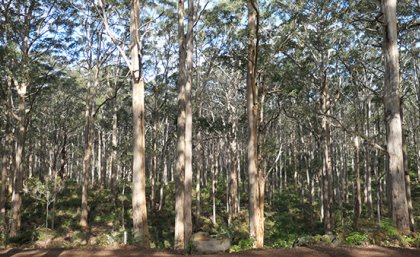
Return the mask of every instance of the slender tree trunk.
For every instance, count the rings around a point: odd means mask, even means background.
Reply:
[[[158,134],[157,127],[158,117],[154,117],[153,126],[153,132],[152,145],[153,149],[152,166],[151,171],[150,188],[151,192],[150,193],[150,206],[152,210],[155,210],[155,206],[156,200],[155,201],[156,195],[156,189],[157,169],[157,164],[158,166],[157,159],[157,140]],[[157,112],[156,109],[155,112]]]
[[[216,201],[217,179],[218,161],[217,154],[214,154],[215,150],[213,145],[213,149],[210,150],[212,151],[210,161],[211,159],[211,170],[212,188],[211,187],[212,192],[211,196],[212,198],[212,221],[215,226],[217,224],[216,207]]]
[[[185,202],[185,147],[186,107],[186,94],[185,83],[187,76],[185,68],[186,54],[186,43],[184,39],[184,0],[178,0],[178,20],[179,64],[178,93],[178,107],[177,130],[177,158],[175,176],[176,183],[175,208],[175,231],[174,248],[178,250],[183,250],[185,247],[185,214],[184,210]]]
[[[65,132],[63,138],[63,144],[61,148],[60,155],[60,166],[59,175],[61,178],[62,179],[66,178],[67,170],[67,166],[68,162],[67,157],[67,132]]]
[[[356,231],[358,229],[361,212],[361,190],[360,179],[359,158],[360,152],[359,137],[357,136],[356,135],[354,139],[355,151],[354,155],[355,153],[353,168],[356,178],[356,194],[354,197],[354,222],[353,226]]]
[[[164,139],[162,151],[163,157],[163,170],[161,179],[160,190],[160,197],[158,211],[162,210],[165,201],[164,189],[166,186],[168,182],[168,156],[167,149],[169,133],[169,126],[168,117],[165,118]]]
[[[194,50],[193,42],[194,10],[194,0],[188,0],[188,19],[186,39],[186,59],[185,68],[187,73],[185,89],[186,110],[185,139],[185,190],[184,215],[185,231],[184,229],[185,237],[185,246],[187,246],[192,234],[192,214],[191,210],[192,202],[192,179],[193,175],[192,166],[192,156],[193,152],[192,145],[192,101],[191,97],[193,69],[193,48]]]
[[[97,151],[97,146],[95,143],[95,137],[94,128],[92,128],[92,150],[91,157],[91,172],[90,181],[92,188],[96,183],[95,179],[96,179],[95,173],[96,165],[95,154]],[[92,111],[93,113],[93,110]]]
[[[102,168],[103,170],[102,161],[102,149],[103,147],[102,134],[100,130],[98,130],[97,135],[98,140],[97,147],[97,156],[96,161],[97,159],[97,166],[96,164],[97,169],[97,173],[98,181],[100,185],[101,188],[103,188],[102,179]]]
[[[263,230],[260,228],[261,224],[262,213],[260,213],[260,206],[259,202],[260,196],[260,180],[257,160],[258,156],[257,150],[258,140],[258,116],[259,112],[257,86],[256,82],[258,41],[258,17],[257,0],[247,0],[248,10],[248,27],[249,31],[248,44],[247,84],[247,105],[248,127],[248,164],[249,186],[249,227],[250,237],[253,241],[253,247],[258,248],[263,248]]]
[[[5,235],[7,230],[6,221],[7,223],[6,216],[6,206],[7,186],[7,182],[8,159],[8,147],[10,146],[9,141],[8,129],[6,127],[5,131],[6,137],[2,143],[3,146],[0,153],[2,157],[1,162],[1,181],[0,202],[0,230]]]
[[[199,160],[201,159],[199,157],[197,162],[196,181],[196,200],[195,204],[196,212],[195,214],[196,218],[196,227],[200,227],[201,223],[201,176],[203,164],[203,160]],[[198,131],[197,138],[198,143],[197,148],[197,155],[200,156],[203,150],[203,145],[201,131]],[[201,110],[198,112],[200,112],[199,116],[201,116]]]
[[[140,0],[130,0],[130,37],[132,84],[133,84],[133,135],[134,139],[133,156],[133,194],[132,198],[133,214],[133,233],[136,243],[143,247],[150,247],[147,218],[146,189],[145,158],[145,122],[144,93],[144,83],[142,71],[141,46],[139,26],[140,26]]]
[[[371,179],[371,175],[370,160],[371,160],[369,148],[366,145],[365,152],[365,198],[368,209],[368,213],[370,218],[373,218],[373,211],[372,196]],[[370,110],[371,108],[370,98],[366,106],[367,110],[366,117],[366,125],[365,134],[368,139],[370,136],[369,127],[371,112]]]
[[[237,214],[237,209],[238,211],[237,205],[238,183],[237,185],[238,163],[237,143],[236,136],[236,123],[235,120],[232,124],[232,128],[230,138],[230,163],[229,184],[228,188],[229,192],[228,198],[229,205],[228,224],[231,224],[234,215]]]
[[[26,132],[26,99],[27,85],[24,83],[18,85],[19,104],[18,105],[19,114],[18,127],[18,136],[16,141],[15,164],[15,170],[13,187],[12,198],[12,222],[10,230],[10,236],[13,237],[17,236],[20,231],[21,227],[21,216],[22,200],[21,195],[23,187],[24,151]]]
[[[397,19],[396,14],[397,0],[382,0],[382,11],[384,19],[383,34],[383,44],[385,68],[384,95],[385,120],[387,131],[387,148],[389,160],[389,171],[391,187],[392,216],[394,222],[399,230],[405,231],[409,229],[409,218],[406,194],[406,188],[404,176],[403,154],[402,143],[402,124],[400,114],[399,76],[399,56],[397,44]]]
[[[406,193],[408,212],[409,219],[410,225],[410,229],[413,233],[415,230],[415,223],[413,213],[413,208],[411,192],[411,184],[409,170],[409,164],[406,140],[407,140],[407,136],[406,131],[403,130],[402,137],[403,159],[405,184],[406,188]],[[404,119],[403,108],[401,105],[401,108],[400,112],[402,123]]]
[[[328,120],[331,113],[330,101],[329,92],[329,87],[327,79],[327,66],[328,56],[321,52],[321,62],[320,66],[321,74],[321,99],[322,125],[322,138],[323,160],[323,172],[324,194],[324,227],[325,233],[329,233],[332,231],[334,223],[332,206],[333,198],[332,187],[333,189],[332,172],[331,147],[331,135],[330,126]]]
[[[178,7],[179,51],[179,70],[178,93],[178,104],[179,108],[178,119],[178,143],[177,147],[178,155],[177,167],[178,179],[178,186],[176,194],[175,238],[175,249],[185,249],[188,243],[192,233],[192,216],[191,212],[192,196],[192,111],[191,98],[192,76],[193,37],[194,13],[194,5],[193,0],[188,0],[188,16],[187,33],[184,35],[184,0],[178,0]]]
[[[89,179],[89,172],[91,172],[92,158],[93,138],[94,140],[93,133],[94,122],[93,111],[93,99],[95,94],[93,93],[94,89],[92,89],[91,82],[88,82],[88,88],[89,92],[86,101],[85,119],[84,138],[85,136],[84,142],[85,146],[84,147],[83,170],[82,179],[82,200],[81,213],[80,226],[84,228],[88,227],[88,201]]]
[[[117,195],[116,174],[117,172],[117,154],[118,140],[117,136],[118,132],[118,125],[117,127],[118,122],[117,113],[118,109],[117,102],[117,97],[115,97],[112,101],[112,140],[111,161],[111,174],[110,185],[112,196],[112,200],[115,207]]]

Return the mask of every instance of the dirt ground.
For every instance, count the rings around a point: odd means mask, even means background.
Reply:
[[[289,249],[272,249],[244,251],[239,253],[224,253],[208,255],[203,255],[206,257],[258,257],[262,256],[277,257],[360,257],[420,257],[420,249],[392,248],[387,248],[375,246],[369,246],[367,247],[301,247]],[[13,248],[0,250],[0,256],[21,257],[86,257],[90,256],[99,257],[132,257],[136,256],[153,257],[157,257],[204,256],[202,255],[190,255],[176,254],[175,252],[140,249],[136,248],[115,248],[71,249],[22,249]]]

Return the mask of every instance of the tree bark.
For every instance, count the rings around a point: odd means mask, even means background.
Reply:
[[[368,214],[370,218],[373,218],[373,208],[372,198],[371,177],[371,171],[370,162],[371,158],[370,155],[370,151],[367,145],[366,144],[365,151],[365,201],[367,205],[368,210]],[[370,99],[368,99],[368,103],[366,105],[367,110],[366,111],[366,123],[365,134],[368,139],[370,136],[369,127],[371,112],[371,104]]]
[[[15,170],[13,187],[12,198],[12,222],[10,230],[10,236],[13,237],[17,236],[20,231],[21,225],[21,216],[22,200],[21,195],[23,187],[24,151],[26,132],[26,99],[27,85],[24,83],[19,84],[17,89],[19,98],[18,111],[19,116],[18,125],[18,136],[16,141],[15,164]]]
[[[184,49],[186,48],[186,43],[184,39],[184,0],[178,0],[178,31],[179,53],[179,67],[178,90],[178,107],[177,130],[177,158],[175,176],[176,183],[175,217],[175,231],[174,248],[178,250],[183,250],[185,247],[185,222],[184,224],[185,216],[184,210],[185,202],[185,134],[186,118],[186,102],[185,81],[187,76],[185,68],[185,63],[186,53]]]
[[[382,0],[382,11],[384,19],[383,34],[383,45],[385,70],[384,79],[384,98],[385,120],[387,131],[387,146],[389,169],[389,176],[391,185],[392,218],[398,229],[404,231],[409,230],[409,218],[406,195],[406,189],[404,175],[402,139],[402,124],[400,114],[399,74],[399,56],[397,44],[397,19],[396,14],[397,0]]]
[[[188,0],[188,16],[187,33],[184,35],[184,0],[179,0],[178,3],[179,61],[178,99],[178,109],[179,107],[177,128],[178,130],[178,142],[177,147],[178,157],[176,170],[177,174],[176,204],[175,231],[175,249],[185,249],[188,243],[192,233],[192,216],[191,212],[192,196],[192,111],[191,98],[192,76],[193,35],[194,15],[194,5],[193,0]]]
[[[132,198],[133,214],[133,234],[135,242],[144,247],[150,247],[147,217],[146,190],[145,159],[145,127],[144,88],[144,83],[142,71],[142,63],[140,33],[140,0],[130,0],[130,39],[131,61],[131,71],[133,90],[133,135],[134,139],[133,156],[133,194]]]
[[[257,70],[258,33],[258,17],[257,0],[247,0],[248,12],[248,27],[249,31],[248,40],[248,51],[247,74],[247,105],[248,127],[248,164],[249,186],[249,231],[251,240],[253,240],[253,248],[263,248],[263,230],[260,228],[261,224],[261,219],[263,215],[260,211],[259,199],[260,197],[260,185],[257,160],[258,156],[257,150],[258,140],[258,116],[259,112],[257,86],[256,82]]]
[[[92,166],[91,168],[92,163],[91,159],[92,155],[93,141],[94,138],[93,133],[94,119],[93,112],[94,92],[93,94],[94,89],[92,87],[91,82],[88,82],[88,94],[86,98],[85,120],[84,137],[84,154],[83,163],[82,186],[82,194],[81,213],[80,226],[84,228],[88,227],[88,201],[89,179],[89,172],[91,172]],[[98,72],[98,69],[95,71]]]
[[[1,164],[1,181],[0,202],[0,229],[5,235],[6,233],[6,221],[7,223],[6,216],[6,206],[7,186],[8,166],[9,162],[8,157],[8,149],[10,146],[9,132],[6,124],[6,127],[5,132],[6,136],[3,142],[2,143],[3,146],[1,150],[1,157],[2,155]]]
[[[228,187],[229,193],[228,198],[229,205],[228,220],[228,224],[231,224],[233,217],[237,214],[238,208],[237,206],[238,182],[237,176],[238,172],[238,157],[237,148],[236,125],[236,121],[232,121],[232,128],[230,134],[230,167]]]
[[[325,233],[329,233],[332,231],[334,223],[332,206],[333,198],[333,190],[331,150],[331,137],[330,124],[328,120],[331,113],[330,99],[329,92],[329,87],[327,79],[327,75],[328,57],[322,51],[321,56],[321,62],[320,66],[321,74],[321,86],[320,90],[321,96],[320,101],[321,99],[322,125],[322,135],[323,165],[324,204],[324,229]]]
[[[117,171],[117,154],[118,140],[117,136],[118,132],[118,120],[117,113],[118,109],[117,102],[117,97],[115,97],[112,101],[112,140],[111,161],[111,176],[110,185],[112,196],[112,200],[115,207],[116,202],[117,194],[116,175]],[[115,93],[116,95],[116,91],[115,89]]]
[[[360,173],[359,162],[360,150],[360,146],[359,137],[355,135],[354,142],[355,148],[353,169],[356,177],[356,193],[354,197],[354,221],[353,225],[355,230],[357,230],[359,226],[359,222],[361,213],[361,194]]]
[[[184,221],[185,225],[184,234],[185,246],[187,246],[192,234],[192,214],[191,210],[192,202],[192,179],[193,175],[192,166],[192,156],[193,152],[192,145],[192,99],[191,99],[193,63],[193,37],[194,15],[194,0],[188,0],[188,19],[186,39],[186,57],[185,68],[187,73],[185,89],[186,110],[185,139],[185,184]]]

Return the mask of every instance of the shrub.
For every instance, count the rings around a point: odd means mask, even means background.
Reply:
[[[251,239],[243,239],[242,241],[241,239],[237,245],[233,245],[230,249],[231,252],[237,252],[239,251],[251,249],[253,245],[253,240]]]
[[[349,245],[361,245],[366,244],[369,240],[369,236],[362,232],[354,232],[345,238],[345,243]]]

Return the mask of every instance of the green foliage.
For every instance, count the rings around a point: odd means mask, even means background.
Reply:
[[[239,241],[238,244],[231,246],[230,251],[233,252],[237,252],[239,251],[251,249],[253,245],[253,240],[248,238],[249,239],[244,239]]]
[[[24,192],[34,199],[48,204],[54,200],[53,195],[57,193],[62,190],[63,184],[60,177],[52,178],[48,176],[45,176],[43,181],[36,177],[28,178],[25,183]]]
[[[197,251],[196,250],[196,249],[193,243],[192,242],[191,240],[190,243],[189,241],[186,247],[186,253],[191,254]]]
[[[409,246],[417,248],[420,248],[420,233],[414,233],[414,234],[407,236],[403,237],[403,241]]]
[[[385,234],[388,238],[395,238],[399,237],[399,234],[397,228],[395,227],[390,219],[383,219],[380,224],[380,228]]]
[[[351,233],[350,235],[345,238],[345,243],[349,245],[363,245],[369,242],[369,236],[366,234],[362,232],[356,232],[358,231]]]
[[[56,232],[51,229],[46,228],[42,227],[36,229],[36,236],[37,234],[36,240],[40,240],[42,241],[48,238],[50,238],[56,236]]]
[[[318,234],[322,233],[322,227],[320,223],[314,220],[315,214],[312,208],[305,203],[302,202],[299,194],[293,191],[293,189],[287,189],[281,193],[277,193],[274,197],[272,205],[273,206],[267,207],[266,214],[265,230],[266,232],[266,242],[268,246],[277,247],[281,245],[287,247],[292,245],[295,241],[304,236],[314,234]]]
[[[276,248],[289,248],[293,247],[294,243],[294,241],[290,240],[279,239],[275,241],[271,244],[271,247]]]

